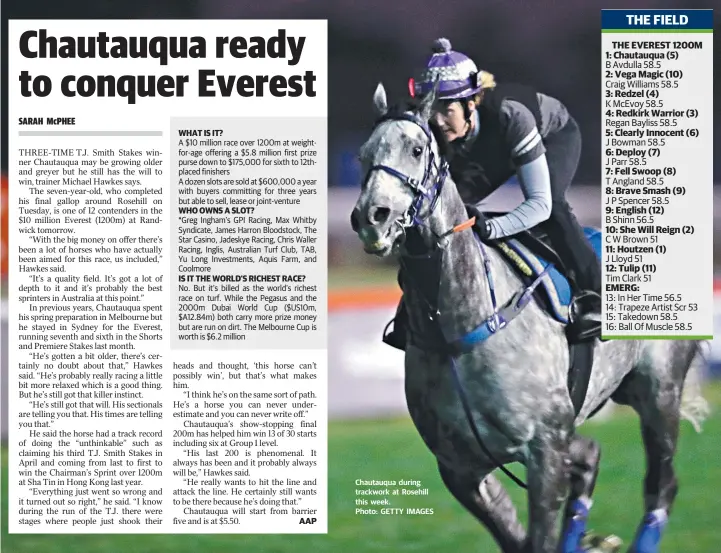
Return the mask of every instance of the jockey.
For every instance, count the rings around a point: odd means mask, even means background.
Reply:
[[[570,339],[576,340],[600,334],[601,286],[601,265],[564,196],[576,172],[581,150],[581,135],[578,125],[560,101],[524,85],[496,82],[493,74],[478,70],[474,62],[464,54],[452,50],[449,40],[442,38],[434,42],[433,53],[419,78],[413,83],[412,96],[426,95],[438,79],[437,104],[432,118],[445,135],[452,154],[449,158],[450,171],[470,214],[475,216],[477,230],[484,241],[512,236],[541,224],[575,286],[574,318],[567,330]],[[486,219],[476,205],[516,174],[525,199],[514,209],[505,215]],[[401,300],[392,332],[383,337],[384,342],[399,349],[405,349],[405,311]]]

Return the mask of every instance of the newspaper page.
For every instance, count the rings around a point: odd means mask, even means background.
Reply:
[[[74,21],[12,20],[9,26],[10,247],[9,330],[9,533],[173,533],[327,533],[327,26],[325,20],[95,20]]]
[[[113,2],[15,2],[7,39],[10,163],[3,165],[3,208],[11,233],[1,259],[9,268],[9,362],[2,366],[3,416],[3,551],[14,553],[340,553],[410,552],[718,553],[721,408],[721,281],[718,277],[718,147],[714,148],[713,12],[670,1],[667,9],[610,9],[584,2],[460,2],[439,9],[433,2],[158,0]],[[435,85],[442,101],[425,102]]]

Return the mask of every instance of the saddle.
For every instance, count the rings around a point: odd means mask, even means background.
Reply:
[[[558,254],[553,248],[545,231],[541,226],[519,233],[510,238],[487,242],[488,246],[500,252],[527,286],[545,270],[546,272],[539,285],[534,291],[534,298],[556,321],[567,325],[571,320],[571,304],[579,289],[569,274]],[[594,335],[581,340],[569,340],[570,367],[568,378],[568,388],[577,416],[582,407],[589,384],[596,341],[600,336]],[[602,256],[602,236],[600,230],[590,227],[584,227],[583,231],[598,258]],[[489,218],[504,215],[499,212],[483,212]],[[600,405],[591,415],[592,417],[604,405]]]
[[[579,290],[560,257],[552,246],[547,234],[541,227],[516,233],[512,238],[490,241],[486,244],[503,255],[521,278],[529,283],[546,269],[546,274],[536,292],[535,297],[557,321],[566,324],[570,322],[569,306],[574,296]],[[590,227],[583,227],[584,233],[598,256],[600,257],[601,241],[600,231]],[[495,212],[483,212],[488,218],[501,216],[505,213]]]

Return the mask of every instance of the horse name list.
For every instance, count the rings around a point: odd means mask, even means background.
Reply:
[[[602,337],[607,339],[680,338],[710,339],[713,331],[713,193],[712,10],[691,10],[667,12],[663,10],[602,10],[602,187],[603,239],[602,258],[604,315]]]

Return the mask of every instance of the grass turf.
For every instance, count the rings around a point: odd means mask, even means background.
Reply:
[[[438,553],[456,551],[498,551],[485,529],[481,527],[452,499],[439,480],[433,460],[408,420],[403,417],[389,420],[336,421],[329,425],[329,534],[312,536],[232,535],[7,535],[7,455],[3,450],[3,507],[2,538],[3,552],[14,553],[239,553],[261,551],[265,553],[311,552],[318,553],[389,551]],[[687,422],[683,423],[676,464],[680,485],[680,492],[663,543],[663,553],[717,553],[720,541],[718,488],[721,483],[721,443],[718,439],[721,428],[721,384],[710,385],[706,394],[715,409],[702,434],[696,434]],[[590,525],[600,532],[617,533],[628,544],[642,511],[642,483],[644,460],[636,416],[621,409],[612,419],[602,422],[589,422],[580,432],[600,439],[604,453]],[[384,480],[416,479],[429,489],[429,495],[392,498],[392,507],[429,507],[435,510],[433,515],[371,516],[355,515],[355,482],[357,478]],[[502,476],[525,522],[525,494]],[[521,467],[513,465],[511,469],[525,480]]]

